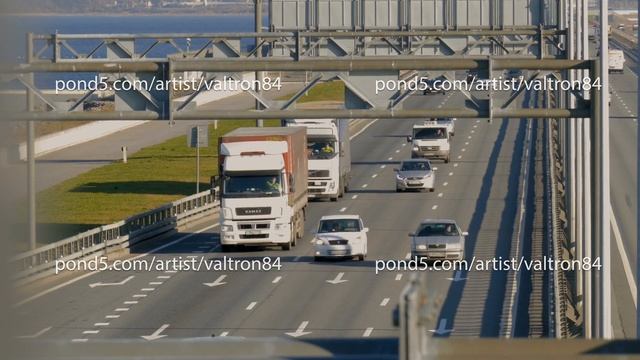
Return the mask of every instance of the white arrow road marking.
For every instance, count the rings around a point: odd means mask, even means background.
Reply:
[[[214,282],[208,283],[204,283],[202,284],[209,287],[213,287],[220,286],[225,284],[227,283],[222,281],[226,278],[226,275],[220,275]]]
[[[369,327],[364,331],[364,332],[362,336],[363,337],[369,337],[374,329],[375,328]]]
[[[295,332],[289,332],[285,333],[285,334],[296,338],[302,336],[309,334],[311,334],[311,332],[310,331],[306,332],[304,331],[307,326],[308,326],[309,322],[310,321],[303,321],[296,330]]]
[[[382,307],[386,306],[389,303],[390,299],[391,298],[385,298],[381,301],[380,306]]]
[[[38,337],[49,331],[49,330],[53,328],[50,326],[39,331],[34,334],[28,335],[18,336],[18,338],[29,339],[37,338]]]
[[[439,325],[437,329],[429,330],[429,331],[434,333],[438,335],[443,335],[455,331],[452,329],[446,329],[447,320],[445,319],[441,319],[439,323]]]
[[[326,282],[336,285],[335,284],[346,282],[349,280],[345,280],[341,278],[344,276],[344,272],[341,272],[337,274],[337,275],[334,279],[330,280],[326,280]]]
[[[136,276],[132,275],[119,282],[109,283],[93,283],[88,285],[92,288],[94,288],[100,286],[117,286],[125,284]]]
[[[455,282],[466,280],[466,278],[462,278],[462,272],[458,270],[455,274],[453,278],[447,278],[447,279],[452,281]]]
[[[150,335],[142,336],[140,336],[146,340],[151,341],[162,338],[168,336],[166,335],[160,334],[169,327],[169,324],[164,324],[153,333]]]

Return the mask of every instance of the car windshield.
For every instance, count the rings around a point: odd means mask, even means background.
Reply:
[[[357,219],[330,219],[328,220],[322,220],[320,223],[318,233],[346,232],[357,232],[361,231],[360,221]]]
[[[417,236],[423,237],[434,236],[460,236],[456,225],[451,223],[429,223],[427,224],[422,224],[417,233]]]
[[[427,171],[431,169],[430,166],[429,162],[425,161],[406,161],[408,162],[403,162],[401,167],[401,171]]]
[[[322,159],[328,159],[332,158],[336,155],[335,148],[335,140],[330,138],[308,138],[307,142],[308,158],[309,160]]]
[[[447,132],[446,128],[423,128],[414,130],[414,134],[413,138],[423,140],[444,139],[447,137]]]
[[[251,197],[264,196],[268,197],[273,196],[278,196],[282,193],[281,175],[261,175],[237,176],[233,176],[227,176],[224,178],[223,193],[226,197]]]

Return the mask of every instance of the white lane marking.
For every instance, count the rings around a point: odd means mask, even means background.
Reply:
[[[372,178],[376,178],[378,175],[379,174],[374,174],[370,177]]]
[[[403,274],[397,274],[395,277],[395,281],[400,281],[402,278]]]
[[[87,330],[83,331],[83,334],[97,334],[101,331],[99,330]]]
[[[116,319],[120,317],[120,315],[106,315],[105,318],[110,319]]]
[[[132,275],[119,282],[105,283],[100,282],[94,283],[89,284],[89,287],[92,288],[106,286],[119,286],[125,284],[136,276]]]
[[[127,305],[131,305],[138,304],[138,301],[124,301],[124,304]]]
[[[465,152],[466,150],[466,148],[462,148],[461,151],[461,152]]]
[[[172,273],[170,274],[177,273],[177,270],[166,270],[163,272],[168,273]]]
[[[382,307],[386,306],[389,303],[390,299],[391,298],[385,298],[381,301],[380,306]]]
[[[473,128],[477,128],[477,125],[473,125]]]
[[[477,123],[478,123],[481,121],[479,120],[474,121]]]
[[[124,312],[129,311],[129,308],[117,308],[113,311],[118,312]]]
[[[439,197],[443,197],[443,193],[439,193],[437,196]]]
[[[475,130],[471,130],[470,133],[475,133]]]
[[[340,209],[339,212],[343,212],[348,208],[344,207]]]
[[[86,342],[89,340],[85,338],[75,338],[77,339],[73,339],[70,341],[75,342]]]
[[[465,145],[469,145],[469,142],[465,142]]]
[[[380,166],[380,169],[382,169],[386,168],[386,164],[385,166],[384,164]]]
[[[400,151],[400,149],[398,149],[394,152],[397,153],[401,152]]]
[[[229,333],[230,332],[225,331],[223,332],[218,336],[222,337],[226,337]]]
[[[195,258],[193,259],[200,257],[197,255],[189,255],[185,257],[191,259],[193,258]],[[197,251],[193,251],[196,252],[197,254]]]
[[[367,328],[364,332],[362,336],[365,337],[369,337],[371,334],[373,330],[373,329],[374,328],[371,327]]]
[[[12,306],[18,307],[52,292],[62,288],[93,275],[103,271],[103,269],[93,271],[70,280],[43,291],[19,302]],[[162,245],[148,252],[135,256],[127,261],[133,261],[164,249],[206,231],[219,226],[219,223],[216,223],[186,235],[168,243]],[[114,265],[109,265],[106,270],[111,270]]]
[[[49,331],[49,330],[53,328],[50,326],[48,327],[43,329],[33,334],[29,335],[18,336],[18,338],[27,339],[33,339],[38,337]]]
[[[438,205],[433,205],[432,210],[436,210],[438,207]]]
[[[169,327],[169,324],[163,324],[162,326],[155,331],[150,335],[145,336],[141,336],[142,338],[146,340],[151,341],[162,338],[168,336],[160,334],[166,329]]]
[[[406,143],[402,143],[402,147],[405,147],[407,144]]]
[[[355,199],[359,196],[357,194],[355,195],[353,195],[351,199]]]
[[[251,302],[246,308],[246,310],[252,310],[257,304],[257,302],[253,301],[255,302]]]
[[[405,255],[405,259],[410,259],[411,255],[411,253],[409,252]]]
[[[149,285],[159,285],[163,284],[163,282],[149,282]]]
[[[133,297],[136,298],[142,298],[148,296],[145,294],[134,294]]]
[[[278,283],[282,278],[282,276],[278,276],[271,282],[274,284]]]
[[[449,172],[448,176],[449,174],[449,176],[453,176],[453,172]]]
[[[621,235],[613,209],[610,210],[611,216],[611,223],[615,239],[619,254],[621,258],[623,267],[629,288],[631,292],[635,308],[637,308],[637,289],[636,285],[631,268],[630,263],[622,242]]]
[[[337,274],[335,278],[330,280],[326,280],[326,282],[334,285],[346,282],[349,280],[343,280],[344,272],[341,272]]]
[[[448,182],[444,182],[443,185],[443,186],[447,186],[448,184]]]
[[[100,327],[109,326],[110,323],[108,322],[102,322],[98,323],[94,323],[95,328],[96,327]]]
[[[156,289],[154,288],[142,288],[141,291],[148,292],[153,291]]]
[[[472,136],[468,136],[468,139],[472,139]]]
[[[156,277],[158,278],[156,279],[170,279],[171,277],[172,276],[164,275],[160,275]]]
[[[459,164],[458,163],[454,163],[454,167],[458,167]]]
[[[351,135],[349,139],[351,140],[358,136],[365,131],[365,130],[376,122],[378,121],[378,119],[374,119],[367,124],[361,129],[356,133],[352,135]]]
[[[458,155],[457,159],[462,159],[462,155]]]
[[[285,334],[296,338],[305,335],[312,333],[310,332],[306,332],[304,331],[307,326],[308,326],[309,322],[310,321],[303,321],[296,330],[295,332],[289,332],[285,333]]]
[[[368,187],[368,184],[364,184],[363,183],[362,188],[364,188]]]
[[[389,157],[388,159],[389,161],[394,159],[392,158],[394,157]]]

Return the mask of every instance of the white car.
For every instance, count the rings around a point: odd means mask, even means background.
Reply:
[[[412,159],[402,161],[400,168],[394,169],[396,182],[396,192],[411,190],[428,190],[433,193],[435,186],[435,171],[437,168],[432,167],[430,161],[427,159]]]
[[[357,256],[360,261],[364,260],[367,254],[367,232],[370,230],[364,226],[361,218],[357,215],[334,215],[330,216],[323,216],[320,220],[318,227],[313,240],[314,248],[314,259],[317,260],[330,257],[335,258],[351,258]]]

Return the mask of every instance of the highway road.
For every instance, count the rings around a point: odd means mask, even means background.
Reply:
[[[221,253],[219,248],[217,217],[171,237],[160,251],[148,254],[150,244],[134,249],[139,260],[168,259],[181,256],[214,260],[229,256],[235,259],[280,258],[283,269],[267,271],[102,271],[41,293],[16,307],[13,322],[18,335],[41,339],[63,339],[79,342],[87,342],[108,338],[146,339],[227,336],[243,337],[266,336],[298,337],[304,339],[338,337],[395,338],[399,332],[392,324],[392,312],[411,273],[404,271],[385,271],[375,274],[375,261],[381,259],[406,259],[410,250],[408,236],[423,218],[454,218],[469,234],[465,256],[483,259],[510,255],[517,205],[527,120],[494,120],[492,124],[474,119],[458,119],[451,164],[436,163],[436,188],[434,193],[395,193],[393,168],[410,155],[410,147],[404,137],[410,133],[412,121],[378,120],[352,140],[352,189],[338,202],[312,202],[308,212],[305,238],[290,252],[270,250]],[[509,298],[505,272],[461,272],[428,272],[432,311],[427,319],[436,336],[499,336],[504,300]],[[367,261],[312,262],[311,232],[323,214],[359,214],[370,229]],[[464,101],[460,93],[446,95],[415,96],[407,100],[407,107],[431,107],[454,106]]]
[[[637,301],[635,297],[635,279],[637,259],[636,255],[637,197],[636,189],[637,183],[636,169],[637,153],[637,78],[638,74],[637,65],[634,58],[627,53],[625,57],[625,74],[610,74],[610,87],[612,91],[610,113],[610,138],[611,206],[616,221],[613,223],[612,240],[614,247],[612,248],[613,300],[614,313],[613,322],[614,335],[618,338],[632,338],[636,336],[636,313]],[[591,54],[596,54],[594,49]]]

